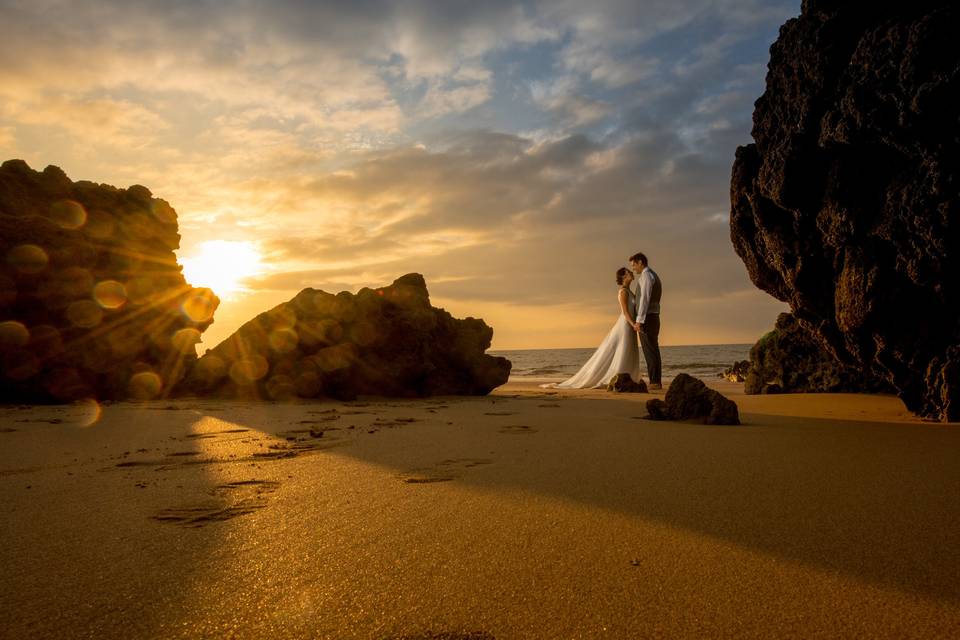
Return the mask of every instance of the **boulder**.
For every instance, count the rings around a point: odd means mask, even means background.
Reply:
[[[732,366],[724,370],[724,371],[719,377],[731,382],[739,383],[744,382],[750,369],[750,361],[746,360],[735,362]]]
[[[752,144],[738,148],[731,178],[731,240],[755,285],[789,304],[796,318],[838,360],[861,369],[869,369],[892,384],[908,409],[926,418],[960,421],[960,322],[960,172],[960,125],[954,96],[960,94],[960,50],[955,43],[960,11],[952,2],[862,3],[804,0],[800,16],[785,23],[771,49],[765,92],[754,105]]]
[[[431,306],[424,277],[415,273],[403,276],[387,287],[334,294],[309,288],[299,292],[293,299],[257,316],[204,355],[177,390],[182,395],[209,395],[232,398],[275,399],[329,397],[351,399],[359,395],[418,397],[434,395],[484,395],[507,381],[512,365],[507,359],[486,355],[494,331],[479,318],[455,319],[447,311]]]
[[[737,405],[717,391],[708,388],[702,381],[687,374],[681,373],[672,381],[663,400],[653,399],[647,402],[647,409],[650,419],[657,420],[701,421],[705,424],[728,425],[740,425]]]
[[[10,160],[0,165],[0,402],[65,402],[85,398],[99,399],[150,398],[166,396],[196,359],[195,345],[212,320],[219,301],[210,290],[193,288],[184,281],[175,253],[180,240],[175,209],[141,185],[122,190],[108,185],[71,181],[58,167],[50,166],[38,173],[21,160]]]
[[[745,394],[774,393],[863,392],[880,393],[893,393],[893,388],[886,380],[875,375],[867,368],[844,364],[836,359],[820,342],[818,338],[791,314],[783,313],[778,317],[774,330],[764,335],[751,349],[749,367],[745,380]]]
[[[620,393],[647,393],[648,389],[646,383],[642,380],[634,381],[629,373],[618,373],[608,383],[606,389],[608,391]]]
[[[663,400],[656,398],[647,401],[646,406],[648,413],[647,419],[659,421],[667,421],[673,419],[670,414],[667,405]]]

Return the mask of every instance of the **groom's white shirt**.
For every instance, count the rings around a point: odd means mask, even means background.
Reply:
[[[638,277],[637,293],[636,298],[636,321],[642,325],[645,321],[647,313],[660,313],[659,302],[651,304],[651,297],[656,280],[655,274],[649,267],[645,267]]]

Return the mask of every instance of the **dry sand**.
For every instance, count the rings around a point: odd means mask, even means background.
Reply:
[[[614,396],[598,391],[549,391],[513,382],[489,397],[347,403],[251,404],[197,401],[110,404],[90,427],[90,407],[0,407],[0,508],[2,512],[0,620],[1,638],[350,638],[943,637],[960,636],[960,430],[957,425],[927,424],[910,417],[896,398],[846,395],[742,396],[737,385],[712,383],[738,402],[744,425],[735,428],[643,421],[645,395]]]

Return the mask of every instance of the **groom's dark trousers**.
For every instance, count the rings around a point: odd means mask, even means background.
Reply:
[[[658,313],[647,313],[642,329],[639,333],[640,343],[647,366],[649,380],[651,384],[661,384],[662,366],[658,340],[660,329],[660,319]]]

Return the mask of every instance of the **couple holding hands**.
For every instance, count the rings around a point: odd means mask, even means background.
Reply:
[[[640,351],[642,350],[649,378],[649,389],[662,390],[661,370],[662,366],[658,340],[660,329],[660,305],[662,290],[660,278],[649,266],[647,257],[642,253],[637,253],[629,258],[630,268],[622,267],[616,272],[616,281],[619,287],[618,298],[621,312],[613,327],[590,358],[575,375],[561,383],[542,386],[554,388],[592,388],[604,386],[614,376],[621,373],[629,374],[634,380],[640,380]]]

